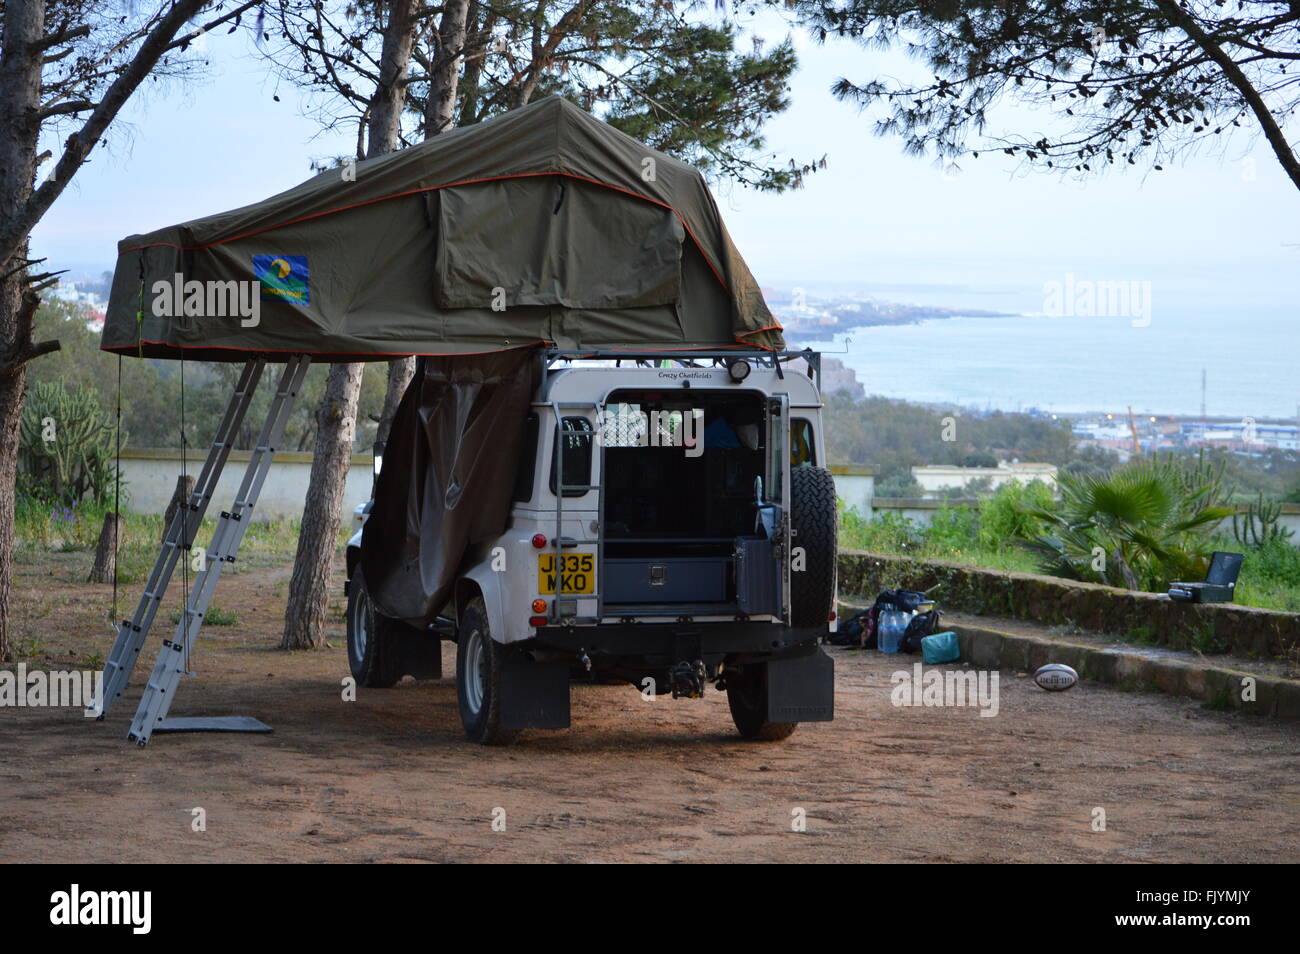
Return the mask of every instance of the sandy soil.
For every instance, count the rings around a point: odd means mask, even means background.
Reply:
[[[340,681],[347,671],[341,619],[330,649],[292,655],[276,651],[287,570],[260,570],[224,580],[216,603],[240,614],[240,625],[208,628],[172,714],[253,714],[276,728],[267,736],[168,735],[140,750],[124,737],[153,648],[136,673],[130,697],[99,724],[70,709],[0,709],[0,861],[914,861],[1300,862],[1300,728],[1204,710],[1195,703],[1086,683],[1068,693],[1045,694],[1022,675],[1002,673],[1000,713],[988,719],[973,708],[896,708],[890,702],[890,674],[912,660],[837,650],[837,721],[803,727],[785,743],[745,743],[735,736],[723,694],[711,690],[705,700],[644,702],[631,686],[575,686],[571,730],[527,733],[511,749],[480,748],[461,736],[453,679],[361,692],[358,702],[342,702]],[[112,645],[103,614],[109,590],[80,585],[58,564],[18,567],[18,618],[29,665],[88,667]],[[206,809],[207,832],[191,831],[193,807]],[[1093,831],[1094,808],[1106,810],[1106,831]],[[444,673],[454,673],[454,647],[445,645]],[[505,809],[505,831],[492,830],[495,809]],[[791,830],[799,809],[806,814],[806,831]]]

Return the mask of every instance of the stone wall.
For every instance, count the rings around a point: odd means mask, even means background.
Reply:
[[[888,587],[926,590],[939,585],[932,594],[942,609],[1031,620],[1049,625],[1075,625],[1085,630],[1176,649],[1196,649],[1206,653],[1230,651],[1257,658],[1281,657],[1300,648],[1300,614],[1226,604],[1188,604],[1171,601],[1160,594],[1139,592],[1033,574],[988,570],[937,560],[924,561],[857,550],[842,550],[839,559],[839,588],[841,596],[871,596]]]

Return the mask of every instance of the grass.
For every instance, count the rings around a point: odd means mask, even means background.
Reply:
[[[54,508],[20,499],[16,515],[15,561],[35,560],[49,553],[84,554],[84,558],[64,561],[70,582],[85,582],[108,507],[82,504],[74,508]],[[300,523],[296,520],[250,522],[245,532],[236,562],[225,567],[222,573],[237,573],[286,565],[294,560]],[[162,515],[125,513],[125,528],[118,556],[118,584],[138,584],[146,579],[158,556],[164,526]],[[203,521],[195,538],[197,546],[210,544],[217,518],[210,516]],[[343,546],[352,531],[350,519],[343,519],[338,544]],[[179,578],[182,568],[178,567],[175,575]],[[188,569],[192,580],[195,569]]]
[[[990,547],[971,537],[964,537],[953,531],[950,524],[941,523],[939,528],[919,526],[907,518],[888,512],[870,521],[851,510],[841,514],[839,540],[840,546],[920,559],[947,560],[986,568],[1020,572],[1038,572],[1038,565],[1032,555],[1015,547]],[[937,514],[965,511],[972,508],[962,505],[947,511],[941,510]]]
[[[981,508],[962,505],[936,510],[928,527],[888,511],[872,519],[865,519],[854,510],[841,511],[840,546],[924,560],[944,560],[987,569],[1035,573],[1043,572],[1034,555],[1010,542],[997,543],[981,521]],[[1300,613],[1300,548],[1279,539],[1256,549],[1248,549],[1235,592],[1237,604]],[[1216,549],[1243,552],[1243,548],[1229,535],[1216,537],[1211,544]],[[1221,652],[1219,640],[1210,632],[1203,637],[1204,653]]]
[[[212,603],[202,617],[205,625],[218,626],[229,626],[238,625],[240,621],[238,615],[232,611],[226,610]],[[175,610],[170,615],[172,624],[179,624],[181,617],[180,610]]]

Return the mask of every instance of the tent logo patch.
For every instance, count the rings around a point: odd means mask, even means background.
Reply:
[[[308,260],[306,256],[281,255],[253,255],[254,274],[261,286],[261,300],[266,301],[279,301],[299,305],[310,304]]]

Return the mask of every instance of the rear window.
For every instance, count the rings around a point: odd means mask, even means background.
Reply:
[[[565,489],[563,497],[578,497],[587,494],[586,486],[590,484],[594,433],[591,422],[586,417],[566,417],[562,419],[561,432],[558,436],[555,454],[560,457],[561,481],[567,487],[580,489]],[[555,469],[552,465],[550,476],[550,489],[553,494],[558,494]]]

